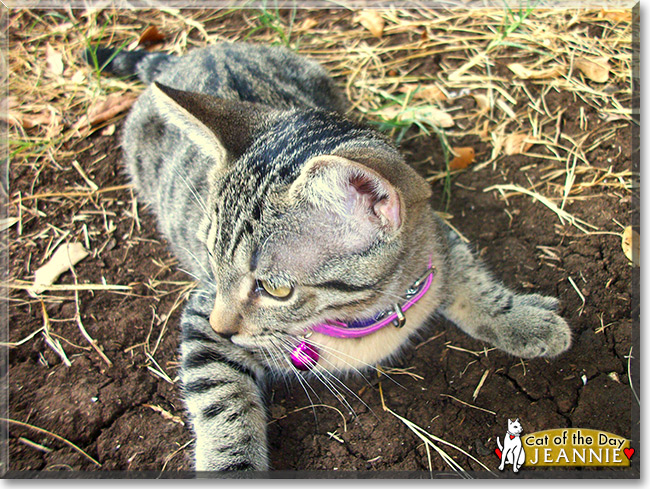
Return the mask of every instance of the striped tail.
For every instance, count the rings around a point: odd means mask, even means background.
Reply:
[[[132,79],[136,78],[147,84],[151,83],[157,76],[174,57],[164,53],[153,53],[143,50],[128,51],[109,48],[95,47],[97,48],[88,48],[82,53],[82,57],[87,64],[102,72],[118,76],[126,77]]]

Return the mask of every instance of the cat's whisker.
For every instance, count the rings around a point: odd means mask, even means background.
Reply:
[[[211,275],[206,268],[194,253],[186,247],[180,246],[179,247],[179,248],[186,252],[196,263],[201,269],[205,274],[207,280],[205,281],[211,285],[213,285],[211,279],[210,280]]]
[[[306,395],[309,402],[312,406],[316,405],[315,404],[308,391],[307,388],[314,394],[320,403],[323,402],[318,394],[305,379],[301,376],[299,371],[293,366],[288,358],[284,356],[280,347],[271,341],[270,344],[273,348],[277,349],[279,357],[285,359],[290,369],[294,374]],[[318,421],[316,410],[312,407],[314,418],[317,425]]]
[[[284,383],[286,390],[290,391],[289,383],[286,375],[281,375],[282,370],[279,363],[275,353],[267,346],[260,345],[260,350],[269,366],[275,366],[275,373],[273,368],[271,372],[276,374],[272,377],[275,378],[280,377]]]
[[[353,370],[365,380],[368,385],[372,385],[367,378],[361,371],[350,363],[344,360],[339,354],[361,363],[366,367],[384,376],[389,380],[401,388],[406,389],[404,386],[383,371],[371,364],[362,361],[354,357],[334,348],[315,341],[311,337],[305,341],[311,345],[326,351],[349,366]]]
[[[343,394],[324,374],[328,374],[329,375],[343,386],[346,390],[352,394],[368,408],[372,411],[366,403],[362,400],[337,377],[326,369],[320,369],[317,367],[311,370],[311,371],[340,402],[344,405],[356,416],[356,412],[352,406],[349,403]],[[294,347],[290,342],[283,338],[277,338],[281,341],[283,345],[287,347],[288,352],[292,351]]]
[[[194,278],[197,282],[201,282],[201,278],[185,269],[179,267],[178,270],[183,272],[192,278]]]
[[[209,212],[205,203],[197,191],[187,180],[180,172],[176,167],[171,167],[176,174],[187,187],[190,191],[194,198],[195,202],[199,205],[203,212],[204,216],[209,216]]]

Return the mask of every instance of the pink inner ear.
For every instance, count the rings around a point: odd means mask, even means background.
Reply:
[[[396,194],[394,198],[386,198],[377,202],[374,206],[374,211],[378,216],[381,214],[389,221],[393,229],[395,230],[399,228],[401,224],[399,201]]]
[[[396,230],[401,226],[400,205],[399,198],[393,187],[387,182],[382,181],[378,178],[365,174],[351,176],[349,183],[353,194],[352,199],[363,208],[372,213],[383,222],[387,222],[392,231]]]

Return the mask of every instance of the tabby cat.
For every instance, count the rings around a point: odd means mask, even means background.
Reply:
[[[554,356],[569,348],[571,337],[567,323],[556,314],[557,298],[517,294],[495,280],[460,238],[431,210],[429,185],[409,165],[386,137],[345,117],[345,102],[321,65],[280,48],[238,43],[220,43],[177,57],[165,54],[101,48],[87,51],[85,57],[115,75],[137,77],[149,86],[134,105],[123,128],[123,148],[128,172],[140,196],[157,215],[159,227],[182,264],[199,281],[182,314],[181,375],[183,395],[196,437],[195,470],[203,471],[265,470],[269,467],[263,389],[270,372],[321,377],[364,368],[393,357],[435,312],[447,317],[468,334],[519,357]]]

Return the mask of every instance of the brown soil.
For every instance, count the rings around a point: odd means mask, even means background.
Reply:
[[[546,164],[517,154],[475,173],[471,169],[452,175],[451,220],[498,277],[514,289],[558,296],[562,313],[573,329],[574,345],[558,358],[521,361],[462,334],[455,326],[437,317],[394,366],[420,377],[398,371],[389,378],[371,373],[344,381],[344,403],[314,380],[306,393],[297,381],[278,381],[269,387],[269,437],[274,471],[420,471],[414,476],[427,477],[429,468],[424,445],[402,422],[383,409],[381,395],[389,409],[470,453],[496,470],[495,437],[504,435],[508,418],[520,417],[526,433],[560,427],[597,428],[632,439],[631,446],[639,448],[638,407],[630,387],[628,358],[632,349],[632,380],[638,393],[638,329],[634,328],[633,268],[623,254],[619,235],[584,234],[529,197],[515,194],[505,203],[496,192],[482,192],[488,186],[508,182],[528,187],[545,173]],[[9,418],[53,432],[73,443],[101,464],[101,468],[77,451],[48,434],[15,424],[9,426],[9,471],[17,478],[35,471],[181,471],[190,468],[191,438],[177,386],[153,374],[143,344],[152,348],[160,336],[154,359],[173,381],[177,372],[179,303],[188,276],[173,267],[173,258],[156,230],[155,218],[140,207],[139,228],[134,225],[130,190],[117,190],[92,197],[94,204],[107,210],[107,222],[101,213],[85,214],[87,229],[114,230],[91,236],[95,254],[75,266],[77,283],[134,284],[131,292],[79,291],[81,321],[113,364],[109,365],[87,344],[74,321],[54,322],[75,317],[74,295],[64,291],[44,303],[51,329],[60,340],[72,364],[67,368],[40,335],[9,351]],[[76,158],[100,189],[127,184],[120,169],[119,127],[115,135],[94,134],[85,140],[69,142],[63,150],[71,152],[58,168],[49,164],[36,176],[25,166],[13,168],[11,193],[30,194],[32,186],[43,192],[63,191],[80,179],[70,162]],[[614,230],[612,222],[631,223],[632,196],[587,188],[583,199],[570,201],[567,209],[601,229]],[[42,303],[23,292],[11,292],[9,341],[20,341],[43,325]],[[619,171],[632,167],[632,124],[587,156],[593,165]],[[416,165],[425,177],[442,170],[442,152],[438,139],[408,132],[402,147],[410,162],[435,161]],[[26,277],[39,266],[49,242],[35,239],[30,243],[10,243],[9,276]],[[38,200],[38,210],[47,214],[51,226],[70,221],[79,211],[80,198],[64,205],[46,198]],[[546,100],[550,109],[569,104],[573,112],[583,107],[589,120],[599,120],[595,109],[563,93],[550,92]],[[491,147],[477,138],[452,139],[452,146],[474,145],[477,155],[489,155]],[[26,216],[22,229],[25,236],[45,226],[36,217]],[[480,466],[451,448],[446,449],[466,469],[480,471]],[[437,454],[431,453],[433,471],[450,470]],[[440,209],[442,182],[434,182],[434,204]],[[617,471],[618,476],[638,476],[639,465],[634,462],[631,469]],[[576,120],[567,116],[565,130],[570,135]],[[58,282],[72,284],[76,278],[66,273]],[[488,374],[476,398],[474,392],[486,370]],[[569,281],[570,276],[584,296],[584,303]],[[540,90],[539,85],[525,83],[534,94]],[[40,449],[24,442],[24,438],[44,446]],[[506,67],[497,65],[494,70],[505,75]],[[8,239],[17,238],[13,228]]]

